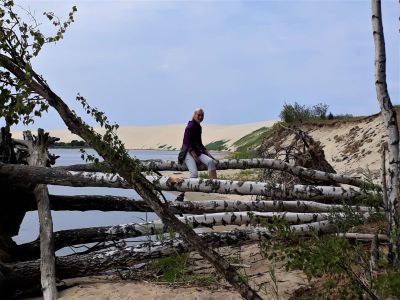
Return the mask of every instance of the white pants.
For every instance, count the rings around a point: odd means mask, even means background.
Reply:
[[[190,173],[190,178],[197,178],[198,176],[198,171],[196,162],[192,156],[188,151],[185,158],[185,163]],[[198,156],[199,160],[204,164],[207,166],[208,171],[212,171],[217,169],[216,168],[214,160],[208,156],[204,154],[200,154],[202,155]]]

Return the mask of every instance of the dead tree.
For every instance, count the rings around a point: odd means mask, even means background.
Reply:
[[[264,141],[259,150],[260,156],[269,159],[278,159],[296,166],[314,170],[317,173],[322,173],[337,174],[333,168],[327,161],[323,150],[319,142],[315,140],[304,131],[298,128],[289,128],[281,126],[281,128],[275,132],[274,136]],[[312,176],[308,176],[304,173],[296,174],[292,173],[279,173],[272,170],[265,170],[261,176],[261,180],[272,180],[279,183],[283,183],[294,184],[298,183],[309,184],[320,184],[325,181],[322,177]],[[338,181],[331,181],[331,183],[337,185]],[[357,185],[361,187],[360,180]],[[332,179],[336,175],[331,175]]]
[[[55,260],[53,233],[53,225],[48,194],[47,184],[39,184],[34,187],[33,192],[36,199],[39,217],[40,231],[40,259],[41,281],[44,300],[48,300],[57,299]],[[32,166],[40,166],[44,167],[50,164],[49,163],[48,146],[53,144],[59,138],[51,138],[48,133],[44,133],[44,129],[39,129],[37,136],[33,137],[30,131],[24,131],[24,139],[29,149],[29,155],[27,159],[28,164]]]

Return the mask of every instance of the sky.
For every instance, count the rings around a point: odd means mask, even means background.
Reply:
[[[186,123],[191,117],[194,109],[201,107],[205,110],[205,124],[242,124],[277,119],[284,103],[298,103],[309,106],[325,102],[333,114],[369,115],[379,111],[374,82],[374,46],[372,34],[370,1],[266,1],[98,1],[44,1],[38,0],[14,1],[35,13],[39,20],[43,11],[52,11],[62,19],[66,18],[73,5],[78,6],[75,20],[60,43],[47,45],[33,62],[36,72],[43,75],[54,92],[79,113],[83,113],[75,99],[78,93],[86,98],[90,104],[105,112],[111,121],[120,125],[145,126]],[[399,5],[397,0],[382,2],[387,58],[387,81],[392,103],[399,103]],[[42,127],[46,129],[65,128],[59,116],[51,109],[48,115],[35,122],[34,127]],[[43,19],[43,31],[49,30]]]

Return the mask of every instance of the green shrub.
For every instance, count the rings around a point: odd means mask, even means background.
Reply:
[[[280,116],[281,120],[289,124],[302,122],[313,119],[326,119],[327,115],[328,108],[328,104],[320,103],[311,107],[308,107],[304,105],[300,105],[300,104],[296,102],[293,104],[289,104],[285,103],[279,116]]]

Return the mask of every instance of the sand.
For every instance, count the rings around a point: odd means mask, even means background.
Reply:
[[[182,142],[183,135],[186,124],[171,124],[168,125],[148,127],[128,126],[121,126],[118,130],[118,134],[127,149],[180,149]],[[254,131],[263,127],[271,127],[277,120],[265,121],[245,124],[235,125],[202,124],[203,130],[203,145],[217,141],[226,141],[226,146],[232,150],[232,144],[244,136]],[[59,138],[63,142],[69,142],[73,140],[81,140],[78,136],[71,134],[68,130],[58,129],[49,129],[50,135]],[[22,138],[22,131],[13,131],[13,138]],[[99,129],[94,129],[101,133],[105,131]]]

